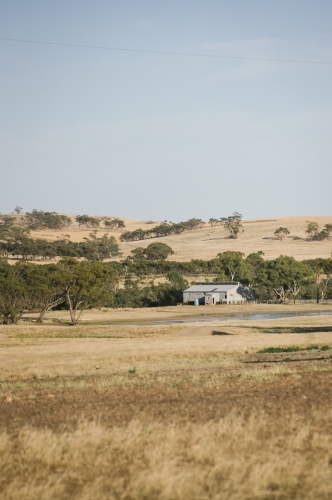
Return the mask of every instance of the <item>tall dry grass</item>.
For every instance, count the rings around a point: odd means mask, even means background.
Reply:
[[[96,423],[83,423],[73,432],[64,431],[58,434],[51,431],[28,428],[22,429],[16,437],[3,433],[0,438],[0,495],[3,500],[48,500],[52,499],[109,500],[117,499],[130,500],[172,500],[285,499],[332,499],[332,437],[330,432],[332,421],[332,413],[314,418],[309,423],[294,415],[288,418],[264,415],[260,413],[246,420],[241,416],[231,415],[220,421],[206,424],[184,423],[168,425],[164,423],[133,421],[126,427],[105,428]]]

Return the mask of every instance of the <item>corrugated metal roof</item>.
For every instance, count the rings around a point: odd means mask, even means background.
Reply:
[[[186,292],[200,292],[209,293],[213,292],[217,293],[222,292],[226,292],[238,287],[238,283],[231,285],[218,285],[204,284],[194,285],[183,291]]]

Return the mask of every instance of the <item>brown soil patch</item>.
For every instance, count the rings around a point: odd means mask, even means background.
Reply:
[[[267,362],[264,374],[254,368],[236,369],[201,369],[172,371],[156,373],[148,377],[135,374],[127,375],[121,384],[115,383],[116,374],[111,377],[96,376],[78,377],[65,377],[53,379],[26,381],[25,390],[15,389],[15,381],[11,381],[11,395],[1,403],[0,422],[0,429],[15,432],[26,425],[41,428],[49,428],[57,431],[64,428],[75,428],[81,420],[96,421],[108,426],[125,425],[138,418],[144,421],[177,422],[194,422],[205,423],[212,420],[217,421],[233,412],[246,417],[256,412],[272,416],[296,414],[305,418],[314,411],[324,412],[329,410],[332,397],[332,363],[323,361],[324,365],[319,367],[312,361],[310,370],[298,368],[289,363],[286,368],[291,369],[291,373],[274,374]]]

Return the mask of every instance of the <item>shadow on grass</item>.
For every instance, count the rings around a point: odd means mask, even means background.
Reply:
[[[234,335],[235,335],[235,334],[222,331],[212,331],[211,335],[223,336]]]
[[[256,328],[262,331],[262,333],[273,334],[291,333],[295,334],[312,333],[317,333],[321,332],[332,333],[332,325],[330,326],[325,326],[303,327],[283,327],[261,328]]]

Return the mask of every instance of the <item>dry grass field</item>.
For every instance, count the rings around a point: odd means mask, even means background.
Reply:
[[[304,216],[302,217],[289,217],[273,219],[247,220],[243,222],[244,231],[237,240],[229,239],[226,230],[220,226],[212,227],[207,224],[204,228],[192,231],[187,231],[179,235],[119,244],[125,258],[135,247],[145,247],[152,242],[161,241],[171,246],[176,253],[170,257],[170,260],[185,261],[192,259],[212,259],[219,253],[227,250],[242,251],[246,255],[261,250],[265,253],[265,258],[270,259],[275,258],[280,255],[292,256],[299,260],[321,257],[326,258],[331,256],[332,246],[331,241],[315,241],[309,242],[305,240],[306,220],[317,222],[322,229],[325,223],[332,223],[332,216]],[[92,229],[79,227],[73,220],[73,225],[66,229],[57,231],[53,230],[33,231],[32,236],[52,241],[67,234],[74,241],[81,241],[88,236]],[[153,228],[154,224],[146,224],[147,221],[142,221],[130,219],[124,219],[126,224],[126,230],[131,231],[140,228],[145,230]],[[280,226],[287,227],[291,234],[282,241],[277,240],[273,233]],[[118,241],[122,230],[107,231],[107,234],[115,236]],[[98,234],[104,234],[106,230],[101,229]]]
[[[299,317],[256,321],[235,320],[188,324],[153,325],[156,316],[175,317],[180,308],[184,316],[190,312],[183,307],[154,311],[117,311],[113,322],[107,316],[114,313],[89,312],[91,322],[74,327],[51,323],[41,326],[25,322],[17,326],[0,326],[0,498],[6,500],[90,499],[157,500],[203,500],[246,499],[251,500],[332,499],[332,410],[332,316]],[[191,308],[193,314],[212,314],[214,308]],[[285,352],[257,352],[268,347],[282,347]],[[108,320],[100,321],[103,313]]]

